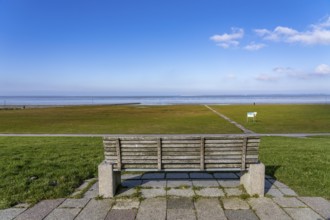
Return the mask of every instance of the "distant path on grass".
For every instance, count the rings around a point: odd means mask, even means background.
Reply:
[[[252,131],[247,129],[241,125],[236,122],[232,120],[226,116],[220,113],[207,105],[203,105],[207,108],[212,111],[216,114],[229,122],[237,127],[242,131],[245,133],[243,134],[256,134],[256,133]]]

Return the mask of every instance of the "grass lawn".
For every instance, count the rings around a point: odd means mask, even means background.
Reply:
[[[255,105],[257,106],[249,105],[231,105],[229,106],[212,106],[214,109],[251,130],[258,133],[301,133],[305,132],[309,133],[330,132],[330,105]],[[246,112],[257,112],[257,122],[255,123],[246,121]]]
[[[281,137],[263,137],[261,142],[260,153],[260,159],[266,166],[266,174],[273,176],[293,189],[301,196],[321,196],[330,199],[330,137],[291,138]]]
[[[242,133],[239,129],[216,115],[208,109],[200,105],[175,105],[173,106],[85,106],[67,107],[47,108],[16,110],[0,110],[0,133],[80,133],[103,134],[109,134],[113,133],[120,134],[168,134],[217,133]]]
[[[103,150],[101,138],[39,137],[0,137],[0,196],[0,209],[12,206],[21,202],[34,203],[43,199],[60,198],[68,196],[86,179],[97,176],[97,166],[103,159]]]

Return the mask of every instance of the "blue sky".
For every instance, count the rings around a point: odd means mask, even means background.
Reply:
[[[188,0],[78,0],[0,0],[0,95],[200,95],[290,93],[330,93],[330,1],[326,0],[272,0],[268,1],[254,0]]]

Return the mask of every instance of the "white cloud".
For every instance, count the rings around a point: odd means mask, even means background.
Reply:
[[[330,66],[325,64],[322,64],[318,65],[315,69],[314,73],[317,75],[330,75]]]
[[[217,45],[224,48],[228,48],[232,46],[238,46],[239,44],[238,38],[239,39],[243,38],[244,34],[244,30],[240,28],[231,28],[232,32],[233,33],[227,34],[229,33],[225,33],[221,35],[214,35],[210,37],[211,40],[218,43]]]
[[[328,16],[322,23],[316,24],[310,26],[309,30],[305,31],[298,31],[294,29],[287,27],[281,26],[277,26],[274,30],[262,29],[254,29],[255,33],[261,37],[266,40],[275,41],[280,41],[288,43],[300,43],[306,45],[330,45],[330,16]]]
[[[251,42],[251,43],[245,46],[244,48],[245,50],[254,51],[259,50],[265,47],[267,45],[260,43],[258,44],[254,42]]]

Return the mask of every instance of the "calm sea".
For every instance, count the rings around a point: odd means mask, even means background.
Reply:
[[[224,105],[229,104],[288,104],[330,104],[330,95],[220,95],[218,96],[0,96],[0,106],[21,105],[91,105],[114,104],[124,104],[133,103],[147,105],[161,105],[184,104],[220,104]]]

